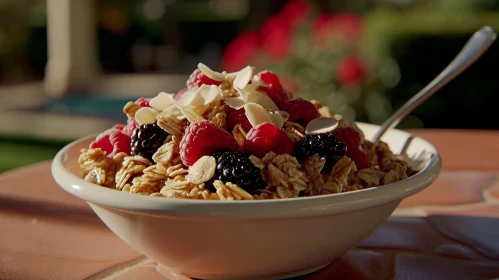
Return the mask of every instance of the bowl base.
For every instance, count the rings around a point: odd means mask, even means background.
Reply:
[[[251,277],[247,279],[258,280],[281,280],[301,276],[315,272],[328,266],[333,262],[328,262],[328,263],[313,267],[297,271],[288,272],[280,274],[272,275],[265,276],[260,278]],[[226,280],[231,279],[239,279],[237,280],[245,279],[238,276],[231,277],[225,275],[203,274],[204,273],[196,274],[197,273],[192,274],[186,273],[189,277],[196,279],[202,279],[209,280],[222,279]],[[168,268],[160,265],[158,265],[157,271],[167,279],[171,279],[172,275],[172,271]],[[177,274],[173,273],[180,279],[184,279]]]

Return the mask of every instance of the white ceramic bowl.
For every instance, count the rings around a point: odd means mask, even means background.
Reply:
[[[93,137],[76,141],[63,148],[56,156],[52,165],[53,176],[58,184],[68,192],[86,201],[99,217],[115,234],[132,247],[171,271],[195,278],[210,279],[273,279],[301,275],[324,267],[344,252],[352,248],[375,230],[392,212],[402,199],[419,191],[432,183],[438,175],[441,167],[441,159],[435,148],[426,141],[399,130],[391,130],[383,138],[397,154],[405,148],[408,155],[422,159],[422,172],[405,180],[376,188],[338,194],[277,200],[239,201],[214,201],[171,199],[134,195],[94,185],[81,179],[82,170],[78,167],[77,160],[81,148],[87,147]],[[378,126],[359,123],[367,138],[375,134]]]

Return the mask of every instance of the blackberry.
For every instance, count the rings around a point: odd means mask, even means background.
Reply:
[[[309,157],[317,153],[320,156],[325,158],[326,162],[321,172],[322,173],[328,173],[340,158],[346,155],[347,147],[344,143],[338,141],[333,135],[328,133],[323,133],[325,134],[313,135],[305,137],[302,141],[297,144],[294,150],[293,154],[297,159],[300,163],[304,161]]]
[[[240,187],[250,193],[254,193],[258,189],[265,188],[267,185],[261,176],[260,169],[253,165],[249,158],[250,154],[241,152],[233,152],[227,149],[223,149],[213,153],[217,163],[215,174],[212,180],[220,180],[223,182],[231,182],[238,185]]]
[[[139,155],[150,160],[152,163],[152,157],[155,152],[163,145],[165,140],[169,134],[161,128],[155,123],[149,124],[144,124],[134,130],[131,140],[131,155]]]

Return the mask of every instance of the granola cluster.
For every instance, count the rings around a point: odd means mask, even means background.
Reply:
[[[251,66],[236,73],[216,72],[201,64],[187,83],[190,88],[176,94],[161,93],[154,98],[127,102],[123,110],[128,119],[128,125],[118,125],[101,135],[86,149],[82,149],[78,162],[84,173],[84,179],[94,184],[128,193],[158,197],[189,199],[232,200],[280,199],[333,194],[377,187],[403,180],[417,173],[409,164],[407,159],[392,152],[385,142],[374,143],[367,140],[355,123],[348,122],[339,115],[334,114],[317,100],[295,102],[293,107],[285,104],[292,96],[277,86],[276,76],[267,70],[254,76]],[[305,141],[310,141],[311,153],[299,158],[293,149]],[[341,143],[341,135],[333,132],[342,128],[353,129],[355,138]],[[317,135],[328,135],[332,132],[338,139],[332,142]],[[302,109],[295,104],[307,103],[317,110]],[[248,188],[253,177],[259,180],[258,188]],[[234,113],[243,109],[245,114],[234,122]],[[204,122],[211,124],[199,125],[199,133],[192,130],[193,124]],[[346,153],[355,141],[357,153]],[[323,154],[326,148],[337,154]],[[130,150],[129,142],[134,142],[135,150]],[[317,136],[316,143],[309,139]],[[366,160],[359,162],[359,155]],[[334,142],[334,146],[327,145]]]

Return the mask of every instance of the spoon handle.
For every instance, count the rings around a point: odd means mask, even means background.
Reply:
[[[383,123],[377,133],[374,137],[373,142],[377,142],[384,134],[388,130],[393,128],[398,125],[400,121],[427,99],[470,66],[489,48],[496,38],[496,34],[492,28],[488,26],[486,26],[477,31],[476,31],[456,57],[452,61],[439,75],[418,93],[415,95],[400,108],[387,120]]]

